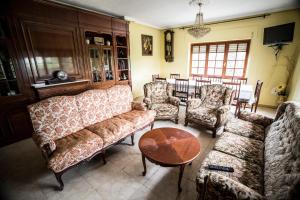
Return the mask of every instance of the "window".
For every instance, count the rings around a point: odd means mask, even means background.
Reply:
[[[248,56],[249,52],[250,40],[245,40],[241,41],[233,41],[221,42],[209,43],[191,44],[191,54],[190,75],[216,76],[224,78],[239,77],[244,77],[246,70]]]

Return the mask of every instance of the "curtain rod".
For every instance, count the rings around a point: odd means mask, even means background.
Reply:
[[[267,18],[265,17],[272,15],[268,13],[264,14],[256,15],[245,17],[243,17],[231,19],[218,21],[213,22],[205,23],[205,25],[211,25],[215,24],[224,23],[238,21],[250,19],[259,18]],[[192,27],[194,25],[191,25],[187,26],[179,27],[179,29],[184,29]]]

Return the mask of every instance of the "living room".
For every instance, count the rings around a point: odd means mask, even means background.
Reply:
[[[0,199],[145,199],[299,199],[300,193],[300,103],[300,2],[296,0],[276,0],[240,2],[235,0],[225,1],[218,0],[132,1],[87,0],[6,0],[1,3],[0,32],[1,131],[0,148]]]

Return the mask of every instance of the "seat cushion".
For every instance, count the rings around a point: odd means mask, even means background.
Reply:
[[[95,153],[101,150],[103,146],[103,140],[97,135],[85,129],[81,129],[83,130],[78,131],[55,141],[56,149],[53,154],[50,158],[48,163],[48,167],[55,172],[60,172],[67,168],[76,164],[85,159],[90,157]]]
[[[212,150],[204,160],[202,164],[199,172],[197,176],[197,184],[203,184],[198,180],[203,180],[205,176],[212,172],[217,173],[232,179],[243,184],[261,194],[262,194],[263,190],[263,172],[260,166],[230,155],[218,151]],[[207,169],[208,164],[218,165],[232,167],[234,168],[234,172],[229,172],[210,170]]]
[[[77,108],[76,101],[74,96],[58,96],[56,97],[52,97],[31,105],[28,108],[32,122],[34,130],[37,135],[41,135],[45,134],[47,138],[54,140],[64,137],[70,134],[78,131],[84,128],[82,122],[79,112]]]
[[[178,111],[179,111],[178,107],[171,104],[165,103],[161,103],[157,104],[152,104],[151,109],[156,111],[157,113],[156,117],[165,116],[172,116],[177,115]]]
[[[224,130],[228,132],[234,133],[239,135],[262,141],[264,141],[264,139],[265,131],[263,126],[255,124],[251,122],[250,122],[235,118],[232,118],[226,125]]]
[[[217,113],[215,109],[212,109],[204,107],[198,107],[198,108],[190,110],[189,109],[187,115],[188,119],[194,119],[198,121],[199,123],[210,126],[210,127],[214,127],[217,121]]]
[[[92,90],[89,90],[80,94],[75,96],[77,105],[83,122],[84,127],[88,126],[112,117],[112,111],[108,100],[108,96],[106,90],[103,90],[96,89]]]
[[[214,149],[234,156],[250,162],[253,163],[257,164],[263,167],[264,166],[263,159],[264,149],[264,145],[262,141],[256,140],[246,137],[235,134],[228,132],[224,132],[217,142],[216,143],[214,147]]]
[[[145,126],[153,121],[154,121],[155,115],[156,117],[156,112],[153,110],[139,111],[141,110],[135,110],[115,116],[117,117],[126,120],[132,123],[134,127],[135,130],[145,127]]]
[[[117,117],[113,117],[113,118],[105,120],[87,127],[85,128],[91,131],[101,137],[103,141],[105,147],[118,141],[122,138],[126,136],[134,131],[134,124],[124,119],[119,118]]]
[[[112,115],[115,116],[123,113],[128,112],[132,110],[132,106],[131,104],[133,100],[133,98],[130,86],[128,85],[116,85],[112,87],[108,89],[107,88],[107,93],[109,100],[109,104],[112,110]]]

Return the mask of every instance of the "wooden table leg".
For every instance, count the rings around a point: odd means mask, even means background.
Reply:
[[[185,166],[185,164],[181,165],[180,166],[180,170],[178,184],[178,192],[181,192],[182,190],[181,186],[181,182],[184,170]]]
[[[142,155],[142,160],[144,169],[143,174],[144,177],[146,174],[146,164],[145,157],[146,156]]]

